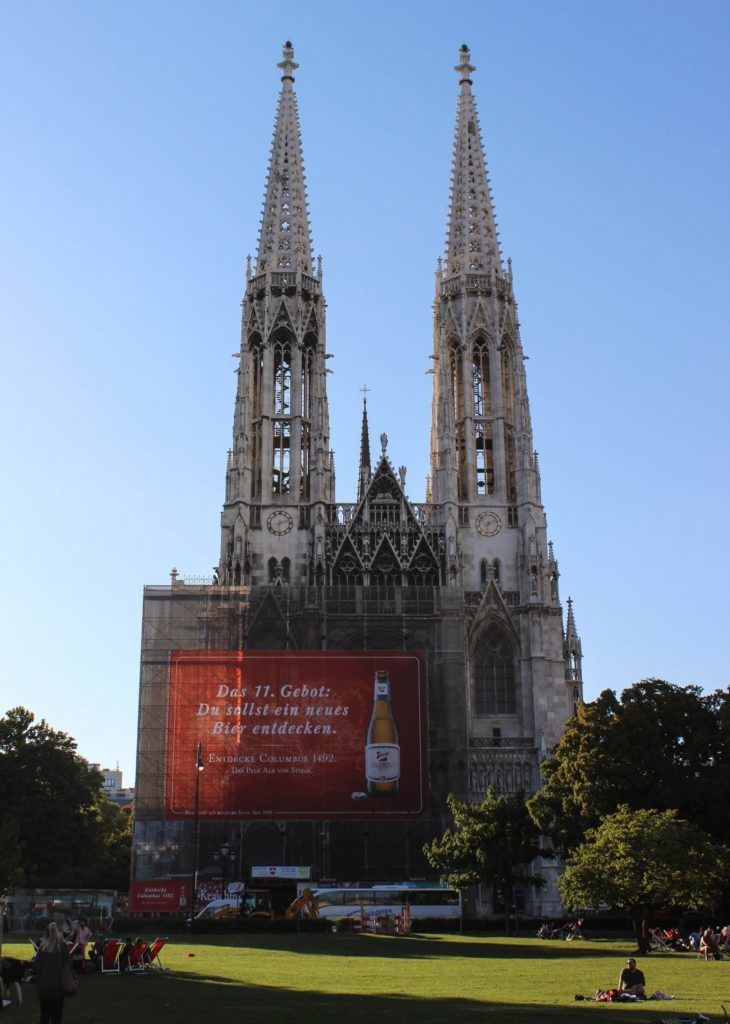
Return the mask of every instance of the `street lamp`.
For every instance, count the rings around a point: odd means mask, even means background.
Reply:
[[[223,900],[226,896],[226,874],[228,863],[232,867],[237,855],[237,851],[229,846],[228,842],[224,839],[220,847],[212,852],[213,859],[216,863],[220,862],[222,879],[221,880],[221,897]]]
[[[197,887],[199,860],[199,808],[200,780],[204,767],[202,755],[202,745],[199,740],[196,751],[195,779],[194,824],[193,855],[193,868],[191,880],[191,903],[190,920],[192,921],[195,915],[197,894]]]

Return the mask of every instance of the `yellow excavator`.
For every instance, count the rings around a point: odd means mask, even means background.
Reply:
[[[272,903],[271,894],[268,890],[248,889],[242,892],[239,906],[227,902],[218,907],[209,906],[204,914],[208,919],[219,920],[242,918],[249,920],[260,920],[295,919],[302,914],[312,918],[318,918],[317,902],[310,888],[305,888],[285,909],[283,914],[276,912]]]
[[[304,914],[308,917],[313,919],[318,918],[319,914],[317,901],[311,889],[307,887],[302,890],[295,900],[286,908],[285,915],[286,919],[292,919]]]

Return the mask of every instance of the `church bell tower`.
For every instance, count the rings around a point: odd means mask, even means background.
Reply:
[[[306,582],[310,571],[311,529],[323,521],[324,504],[334,500],[333,467],[329,444],[329,423],[326,384],[325,304],[322,292],[322,262],[313,262],[296,94],[293,87],[296,65],[292,45],[286,42],[280,64],[282,83],[271,150],[256,262],[247,266],[232,447],[228,454],[225,501],[222,516],[221,556],[216,576],[221,584],[246,585]]]
[[[538,456],[534,448],[522,344],[513,287],[511,261],[503,262],[472,82],[474,70],[467,46],[461,48],[457,68],[459,84],[446,250],[437,271],[434,328],[430,501],[440,508],[446,536],[447,584],[481,596],[469,629],[470,715],[474,797],[483,791],[482,779],[498,781],[495,765],[505,757],[484,747],[485,741],[527,737],[537,748],[555,745],[581,694],[580,649],[571,606],[568,631],[564,636],[558,586],[558,564],[547,538],[547,525],[541,498]]]

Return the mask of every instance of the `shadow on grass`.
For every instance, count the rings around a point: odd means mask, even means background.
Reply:
[[[581,958],[624,958],[626,944],[608,942],[574,943],[538,943],[532,939],[524,943],[517,940],[484,940],[484,936],[475,936],[473,941],[466,941],[460,938],[417,934],[400,938],[344,933],[336,935],[318,934],[305,934],[281,936],[263,933],[258,935],[244,934],[220,936],[196,936],[192,943],[227,948],[283,950],[312,955],[398,959],[453,958],[493,959],[570,960]],[[178,945],[185,945],[185,938],[175,940]]]
[[[271,1024],[301,1024],[302,1019],[322,1024],[359,1024],[385,1018],[404,1024],[462,1024],[471,1020],[485,1020],[500,1024],[595,1024],[597,1013],[612,1012],[629,1017],[634,1024],[646,1024],[672,1012],[659,1006],[616,1006],[572,1003],[552,1007],[530,1003],[514,1004],[454,997],[438,999],[400,995],[358,995],[304,992],[273,983],[271,987],[247,985],[212,975],[182,976],[171,973],[145,977],[86,978],[81,995],[66,1006],[64,1024],[159,1024],[170,1020],[180,1024],[241,1024],[241,1020]],[[722,1017],[713,1014],[711,1019],[717,1023]]]

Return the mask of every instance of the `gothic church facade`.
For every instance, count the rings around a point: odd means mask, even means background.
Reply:
[[[294,77],[294,50],[286,43],[257,257],[247,270],[232,443],[228,456],[219,563],[212,581],[182,580],[174,571],[171,585],[145,588],[134,865],[137,879],[189,872],[188,823],[164,821],[166,697],[171,650],[417,650],[425,653],[428,678],[429,811],[418,821],[319,822],[295,821],[251,823],[240,835],[242,864],[310,864],[313,877],[379,881],[431,876],[420,848],[447,824],[446,796],[479,801],[490,785],[500,793],[531,792],[539,785],[539,763],[557,741],[582,692],[581,651],[570,600],[564,624],[557,561],[547,535],[511,271],[501,255],[471,76],[474,71],[466,46],[459,53],[459,86],[446,252],[438,265],[435,302],[430,473],[425,502],[409,500],[404,471],[391,463],[385,434],[372,458],[366,402],[363,411],[357,502],[337,503],[329,432],[326,318],[321,263],[313,260]],[[205,864],[226,823],[202,823],[200,863]],[[555,896],[550,892],[527,897],[537,903]]]

